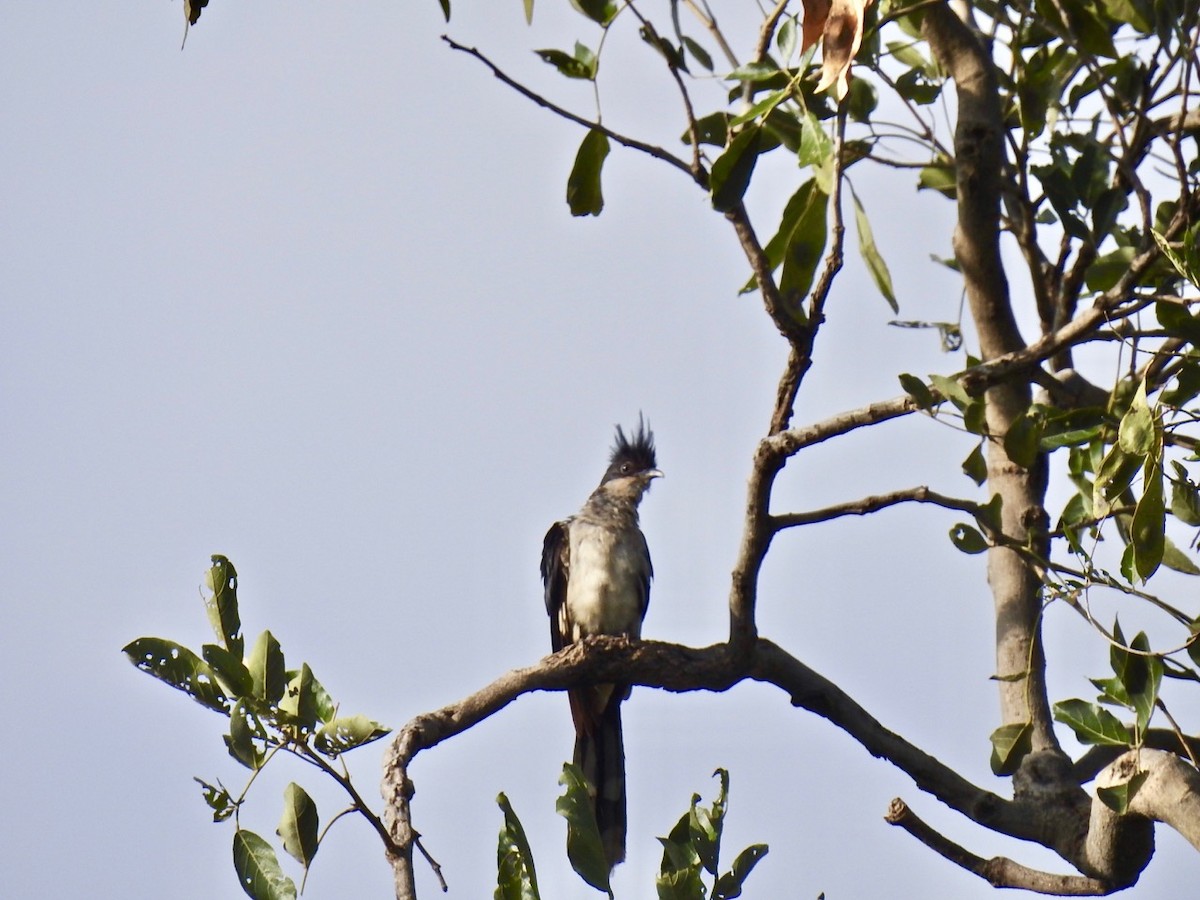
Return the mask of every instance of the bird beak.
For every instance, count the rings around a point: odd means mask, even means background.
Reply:
[[[661,478],[665,477],[664,473],[661,470],[655,469],[647,472],[645,476],[647,481],[651,480],[655,478]]]

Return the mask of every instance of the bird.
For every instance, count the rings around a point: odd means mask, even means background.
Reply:
[[[614,635],[638,639],[647,609],[653,569],[647,543],[639,524],[638,505],[654,479],[664,476],[657,466],[653,432],[639,414],[638,428],[627,435],[619,424],[604,477],[577,514],[553,524],[545,536],[541,564],[546,609],[550,619],[551,645],[555,652],[590,635]],[[626,830],[626,789],[620,705],[630,694],[629,684],[602,684],[567,691],[576,734],[573,760],[585,775],[609,871],[625,858]]]

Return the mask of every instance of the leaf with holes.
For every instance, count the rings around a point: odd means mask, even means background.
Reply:
[[[958,523],[950,529],[950,538],[953,543],[960,551],[972,555],[982,553],[989,549],[989,543],[978,530],[964,523]]]
[[[497,887],[494,895],[496,900],[541,900],[532,852],[523,826],[512,807],[506,795],[502,792],[496,798],[504,816],[504,822],[500,830],[497,855]]]
[[[244,829],[240,829],[235,832],[233,844],[233,858],[240,885],[245,893],[255,900],[296,900],[297,894],[294,882],[283,873],[274,850],[265,840],[255,833]]]
[[[210,666],[189,649],[169,640],[144,636],[123,647],[123,651],[137,668],[187,694],[200,704],[215,711],[228,714],[229,700],[219,685],[216,674]]]
[[[352,716],[336,718],[324,725],[317,733],[314,744],[318,752],[333,758],[343,753],[379,739],[390,733],[389,728],[360,714]]]

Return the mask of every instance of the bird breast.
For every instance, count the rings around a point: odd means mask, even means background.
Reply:
[[[636,528],[616,530],[584,519],[575,519],[570,530],[570,572],[565,601],[573,632],[572,641],[593,634],[624,634],[639,637],[648,580],[648,556],[641,532]]]

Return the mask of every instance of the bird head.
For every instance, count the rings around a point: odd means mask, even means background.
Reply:
[[[639,414],[638,429],[627,436],[619,424],[616,429],[616,438],[611,452],[609,465],[600,484],[611,491],[639,498],[654,478],[664,476],[657,466],[653,433]]]

